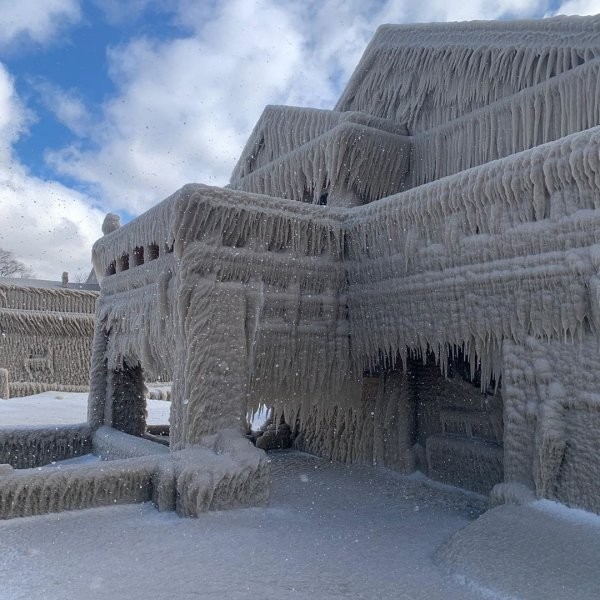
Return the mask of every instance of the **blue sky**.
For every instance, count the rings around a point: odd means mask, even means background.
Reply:
[[[600,12],[600,0],[543,1],[539,0],[423,0],[197,0],[0,0],[0,223],[0,247],[11,250],[40,277],[58,279],[65,269],[74,278],[89,271],[91,243],[100,235],[100,225],[106,211],[120,212],[124,221],[144,211],[189,181],[224,185],[246,139],[265,104],[289,104],[331,108],[378,25],[388,22],[396,23],[501,18],[534,18],[558,14],[592,14]]]

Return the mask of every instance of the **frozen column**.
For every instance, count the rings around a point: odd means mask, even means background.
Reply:
[[[9,374],[8,370],[4,368],[0,368],[0,399],[7,399],[10,397],[9,388]]]
[[[177,353],[178,361],[172,412],[171,446],[176,449],[200,443],[203,437],[225,429],[236,428],[242,433],[245,421],[248,374],[247,366],[246,311],[246,300],[244,287],[239,282],[212,282],[207,278],[194,285],[189,300],[189,306],[185,320],[182,324],[185,336],[181,336]]]

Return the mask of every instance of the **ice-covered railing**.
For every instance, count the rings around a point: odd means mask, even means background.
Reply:
[[[365,51],[361,60],[336,106],[337,111],[360,111],[407,125],[412,135],[438,126],[472,111],[558,75],[600,56],[600,44],[598,36],[600,17],[557,17],[538,21],[476,22],[454,24],[394,25],[381,26]]]
[[[321,254],[325,251],[341,254],[340,217],[328,217],[328,213],[318,208],[310,209],[295,202],[246,193],[189,184],[130,223],[98,240],[93,247],[93,262],[98,277],[102,278],[109,267],[123,256],[129,256],[135,248],[155,245],[167,247],[169,254],[174,249],[180,256],[186,243],[201,240],[213,241],[218,245],[241,248],[249,238],[260,247],[298,252],[308,255]],[[190,195],[194,195],[194,201],[189,203]],[[189,217],[193,209],[195,218]]]
[[[46,382],[33,382],[29,381],[23,382],[9,382],[10,396],[11,398],[35,395],[50,391],[55,392],[75,392],[80,393],[89,391],[87,377],[80,385],[76,385]],[[87,364],[81,366],[87,369]]]
[[[112,275],[118,272],[126,271],[133,267],[140,266],[172,252],[174,240],[169,227],[171,220],[171,212],[169,198],[149,210],[133,221],[119,228],[99,239],[94,245],[92,251],[92,261],[97,278],[99,282],[108,275]]]
[[[263,250],[271,252],[286,251],[316,258],[325,254],[331,257],[341,257],[343,246],[342,226],[343,212],[267,196],[199,185],[188,185],[179,191],[174,213],[173,230],[176,234],[175,250],[178,255],[182,254],[186,246],[192,242],[203,241],[220,246],[241,249],[247,246],[254,250]]]
[[[411,138],[413,145],[413,158],[411,162],[410,186],[414,187],[466,169],[546,143],[576,132],[585,130],[600,124],[600,60],[594,59],[582,65],[518,93],[476,110]]]
[[[229,432],[224,432],[203,446],[169,454],[154,454],[119,460],[112,460],[86,464],[39,468],[0,473],[0,519],[4,519],[117,504],[153,501],[159,510],[175,510],[182,516],[197,516],[204,511],[266,504],[270,491],[270,471],[265,455],[251,446],[249,440],[236,438]]]
[[[279,106],[270,105],[265,108],[250,136],[232,173],[231,180],[233,187],[240,180],[256,170],[311,141],[344,122],[354,123],[398,135],[407,135],[408,131],[404,125],[377,118],[367,114],[354,111],[342,112],[301,107]]]
[[[78,425],[38,427],[40,426],[0,427],[0,464],[9,464],[16,469],[36,468],[55,461],[63,460],[89,453],[92,447],[92,430],[87,424],[78,424]]]
[[[347,221],[349,303],[354,352],[377,363],[382,352],[393,361],[399,354],[405,361],[407,350],[422,355],[429,349],[444,357],[454,345],[465,348],[467,354],[481,359],[482,381],[494,373],[499,374],[502,339],[520,342],[528,336],[564,339],[578,338],[591,328],[598,330],[596,300],[590,296],[590,287],[598,262],[590,248],[600,241],[600,203],[597,192],[600,175],[600,128],[594,128],[408,191],[351,211]]]

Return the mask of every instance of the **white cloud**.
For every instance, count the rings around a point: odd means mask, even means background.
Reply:
[[[81,272],[87,275],[91,268],[91,245],[101,234],[102,212],[90,206],[90,199],[54,181],[45,181],[29,175],[18,163],[0,167],[0,247],[12,251],[16,257],[29,266],[38,278],[59,280],[63,270],[70,272],[72,281],[74,273]]]
[[[30,84],[34,90],[38,93],[40,102],[51,112],[52,112],[57,120],[68,128],[75,134],[80,137],[87,133],[91,124],[90,116],[82,99],[76,90],[65,90],[45,79],[37,78],[35,79],[30,79]]]
[[[16,256],[31,268],[38,277],[59,280],[62,271],[89,273],[91,244],[101,235],[100,228],[103,216],[99,210],[91,207],[91,199],[54,181],[44,181],[31,175],[13,156],[11,146],[26,129],[30,116],[15,92],[13,82],[4,66],[0,62],[0,224],[0,247],[14,252]]]
[[[556,10],[555,14],[574,15],[594,15],[600,13],[600,0],[571,0],[562,3],[560,7]]]
[[[0,0],[0,45],[7,45],[21,39],[26,39],[43,44],[47,43],[66,25],[78,22],[81,17],[79,0]]]
[[[119,94],[104,106],[104,118],[93,134],[100,147],[95,150],[83,150],[75,144],[49,156],[49,163],[62,172],[100,187],[104,197],[117,204],[112,208],[123,208],[134,213],[148,208],[183,184],[192,181],[225,184],[245,139],[266,103],[286,97],[292,79],[302,66],[302,36],[295,30],[291,17],[272,2],[258,3],[245,0],[224,2],[216,19],[202,24],[202,34],[160,43],[142,38],[110,51],[111,74],[119,88]]]
[[[408,19],[415,22],[481,20],[497,19],[504,17],[532,18],[536,15],[541,16],[548,2],[543,0],[471,0],[467,1],[461,0],[429,0],[425,2],[416,2],[411,5],[411,9],[407,14]]]
[[[177,0],[94,0],[94,4],[103,12],[106,19],[113,24],[120,24],[126,21],[132,21],[142,16],[144,12],[150,9],[166,13],[174,10],[177,4]],[[204,2],[193,1],[200,5],[204,4]]]
[[[12,77],[0,62],[0,162],[4,162],[10,160],[12,149],[12,145],[26,130],[34,115],[27,110],[18,97],[15,91]]]

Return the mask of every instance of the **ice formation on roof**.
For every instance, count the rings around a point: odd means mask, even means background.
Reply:
[[[335,108],[339,111],[361,111],[374,116],[406,124],[411,135],[433,128],[548,80],[600,56],[597,17],[561,17],[534,21],[502,21],[415,25],[382,25],[368,46]]]
[[[380,464],[407,472],[418,466],[446,481],[462,483],[485,493],[499,481],[599,511],[593,491],[600,486],[591,440],[597,433],[597,399],[568,374],[566,363],[598,380],[600,318],[598,272],[600,265],[600,111],[597,103],[600,17],[513,22],[380,27],[334,111],[268,106],[249,139],[227,189],[190,184],[132,222],[105,235],[93,248],[93,263],[101,288],[93,345],[89,415],[93,448],[114,449],[113,469],[128,470],[172,499],[157,501],[163,507],[175,506],[172,493],[195,496],[177,509],[184,515],[211,506],[204,494],[219,491],[220,505],[263,502],[268,468],[263,455],[243,440],[247,412],[269,404],[275,424],[284,417],[300,447],[339,460]],[[173,379],[170,454],[134,456],[142,445],[121,443],[124,433],[98,437],[107,425],[138,436],[144,432],[143,378]],[[477,378],[482,394],[454,373],[463,362],[470,378]],[[185,453],[185,475],[180,473],[179,453]],[[128,486],[120,498],[131,500]]]

